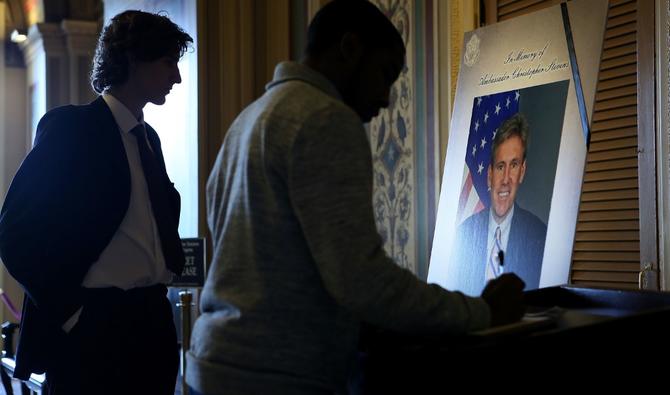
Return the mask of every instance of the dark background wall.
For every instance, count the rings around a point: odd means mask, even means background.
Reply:
[[[529,145],[527,149],[527,167],[524,180],[518,192],[517,201],[519,205],[535,214],[547,225],[548,220],[560,145],[569,80],[541,85],[521,90],[519,109],[526,117],[530,129]]]

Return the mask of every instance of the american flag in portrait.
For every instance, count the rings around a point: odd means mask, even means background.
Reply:
[[[459,200],[457,226],[470,216],[490,206],[490,198],[487,180],[487,174],[490,161],[492,143],[499,126],[508,118],[519,111],[520,92],[516,90],[474,98],[473,108],[465,159],[464,173]]]

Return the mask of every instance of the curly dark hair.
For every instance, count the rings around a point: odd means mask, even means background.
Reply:
[[[181,57],[193,41],[192,37],[165,16],[136,10],[129,10],[114,16],[99,37],[93,62],[93,67],[90,80],[93,88],[99,94],[109,87],[121,84],[127,80],[129,71],[129,60],[146,61],[153,61],[165,56],[176,56]]]

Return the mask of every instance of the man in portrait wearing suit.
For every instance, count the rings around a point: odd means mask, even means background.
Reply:
[[[192,41],[191,37],[166,17],[139,11],[126,11],[114,17],[101,34],[96,51],[91,80],[93,87],[101,96],[88,105],[60,107],[49,111],[39,122],[33,147],[15,176],[0,214],[0,256],[11,274],[23,287],[25,294],[15,377],[25,379],[32,373],[46,372],[49,394],[173,394],[178,366],[178,345],[166,286],[183,267],[184,257],[178,233],[180,197],[167,175],[158,135],[143,119],[143,108],[148,102],[161,105],[174,84],[182,82],[177,63]]]
[[[515,201],[518,188],[523,181],[527,165],[526,158],[529,130],[528,124],[521,113],[517,113],[502,123],[494,137],[488,169],[487,180],[491,201],[490,207],[470,216],[459,226],[455,242],[453,264],[458,266],[455,272],[460,285],[459,289],[467,294],[476,295],[480,294],[487,281],[510,271],[516,274],[526,283],[526,289],[534,289],[539,287],[539,283],[546,233],[546,225],[535,215],[519,206]]]

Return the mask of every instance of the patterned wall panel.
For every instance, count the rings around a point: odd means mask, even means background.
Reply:
[[[400,31],[407,48],[406,65],[391,90],[389,107],[381,112],[369,125],[370,139],[374,163],[374,189],[373,202],[378,229],[384,241],[387,252],[399,265],[417,273],[415,254],[415,235],[414,228],[415,218],[413,197],[415,185],[413,168],[415,123],[413,107],[414,84],[413,39],[411,29],[413,24],[412,15],[413,7],[409,0],[375,0],[376,5],[384,12]]]
[[[418,0],[372,0],[399,29],[407,48],[405,68],[391,90],[389,107],[381,112],[369,125],[370,140],[374,163],[374,191],[373,202],[378,229],[384,240],[386,251],[399,265],[412,271],[421,278],[426,278],[429,253],[435,218],[435,194],[437,178],[435,149],[437,145],[433,124],[432,29],[432,1]]]

